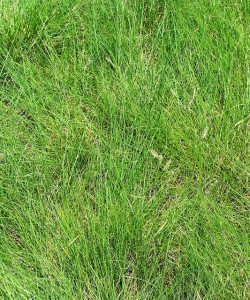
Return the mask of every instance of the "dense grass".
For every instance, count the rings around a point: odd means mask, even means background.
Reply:
[[[249,56],[250,6],[248,0],[167,0],[50,0],[0,0],[0,299],[55,299],[124,299],[128,300],[163,299],[249,299],[250,270],[249,265],[250,250],[249,239],[250,226],[249,209],[249,147],[250,79]]]

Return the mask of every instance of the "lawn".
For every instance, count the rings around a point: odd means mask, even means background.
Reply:
[[[213,300],[250,299],[250,210],[249,187],[250,147],[250,0],[80,0],[0,0],[0,300],[7,300],[187,300]]]

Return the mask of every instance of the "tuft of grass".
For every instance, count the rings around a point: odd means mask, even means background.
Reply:
[[[249,259],[250,255],[249,234],[249,158],[250,80],[249,51],[250,7],[247,0],[190,1],[136,0],[63,0],[59,1],[21,0],[0,0],[0,300],[52,299],[127,300],[164,299],[249,299]]]

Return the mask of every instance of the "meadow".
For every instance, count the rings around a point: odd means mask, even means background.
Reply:
[[[249,198],[250,154],[249,150],[250,110],[250,4],[248,0],[51,0],[0,0],[0,300],[175,300],[210,300],[250,299],[250,203]]]

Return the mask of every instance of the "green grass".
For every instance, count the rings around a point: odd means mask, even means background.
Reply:
[[[167,0],[0,0],[0,299],[86,300],[207,299],[250,299],[250,270],[249,166],[250,92],[250,6],[248,0]]]

